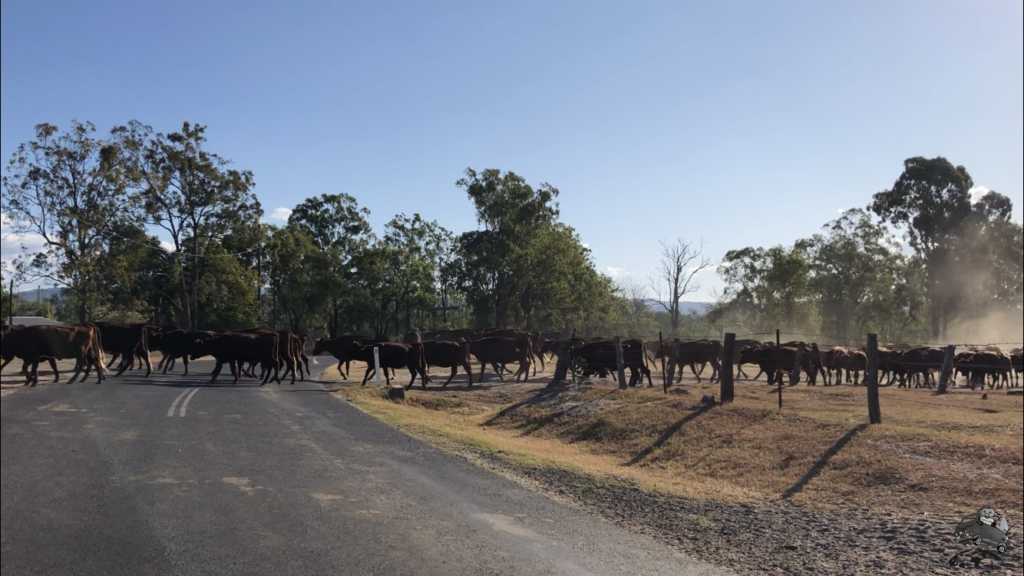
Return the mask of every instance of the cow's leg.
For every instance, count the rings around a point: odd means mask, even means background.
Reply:
[[[468,387],[472,389],[473,382],[473,378],[471,368],[471,363],[464,360],[461,365],[466,372],[468,377]]]
[[[695,368],[695,363],[691,362],[690,365],[691,370],[694,374],[697,380],[698,385],[702,382],[701,375]],[[700,372],[703,372],[704,366],[702,364]],[[682,381],[681,374],[680,375],[680,382]]]
[[[37,359],[33,361],[33,362],[30,370],[28,374],[28,380],[25,384],[35,388],[38,381],[38,368],[39,360]]]
[[[271,363],[265,362],[261,362],[260,365],[264,373],[262,376],[261,386],[266,385],[270,381],[271,375]],[[278,364],[274,362],[273,366],[273,373],[276,381],[280,386],[281,382],[279,377]]]
[[[12,357],[4,358],[2,364],[0,364],[0,371],[7,367],[8,363],[9,364],[13,361],[15,357],[11,356]]]
[[[411,375],[411,380],[410,384],[406,388],[406,390],[409,390],[414,386],[417,375],[417,367],[410,365],[408,369]],[[424,389],[426,388],[426,384],[424,380],[422,383]]]
[[[492,364],[492,366],[497,374],[498,374],[500,381],[504,381],[502,372],[505,370],[505,364],[501,364],[501,369],[500,371],[497,364]]]
[[[67,384],[69,385],[75,383],[80,377],[83,383],[88,376],[88,375],[82,375],[82,370],[85,369],[86,371],[94,365],[98,373],[97,378],[97,385],[101,382],[99,375],[99,373],[102,367],[102,362],[97,359],[88,356],[76,359],[76,365],[73,373]]]
[[[486,364],[485,362],[481,360],[480,363],[481,363],[480,376],[478,383],[483,383],[484,377],[485,376]]]
[[[122,354],[118,351],[117,355],[121,357],[121,361],[118,367],[118,371],[116,372],[115,377],[121,376],[129,367],[129,359],[133,356],[131,353],[127,354]],[[109,364],[107,368],[109,369]]]
[[[146,378],[150,377],[153,368],[151,359],[150,354],[148,350],[144,350],[142,354],[140,354],[140,360],[145,363],[146,369]]]
[[[211,376],[211,382],[215,381],[219,375],[222,369],[223,365],[223,360],[216,359],[216,364]],[[234,369],[233,361],[232,363],[232,374],[236,376],[236,383],[237,381],[237,375]]]
[[[364,378],[361,384],[361,386],[365,386],[366,383],[371,373],[374,369],[371,365],[367,364],[366,372],[364,376]]]
[[[339,361],[337,365],[337,369],[339,373],[339,375],[343,380],[347,380],[347,375],[343,372],[342,367],[344,363],[340,361]]]
[[[451,367],[451,371],[450,376],[446,382],[442,385],[442,388],[446,388],[454,378],[455,377],[457,373],[458,367],[456,364]]]

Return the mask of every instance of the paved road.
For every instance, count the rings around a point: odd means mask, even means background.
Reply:
[[[413,439],[373,419],[311,383],[260,388],[251,382],[232,387],[229,380],[212,385],[179,375],[146,379],[128,375],[102,384],[49,385],[18,392],[2,400],[0,434],[0,570],[1,574],[162,575],[210,574],[225,575],[347,574],[360,575],[717,574],[722,572],[680,556],[653,541],[633,535],[530,492],[517,485]],[[196,363],[194,371],[209,373],[209,364]]]

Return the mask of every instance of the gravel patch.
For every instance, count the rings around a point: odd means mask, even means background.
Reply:
[[[1024,563],[1022,540],[1019,526],[1013,531],[1008,551],[998,560],[970,554],[963,557],[964,567],[946,567],[947,560],[965,548],[955,543],[952,535],[959,518],[914,512],[881,514],[864,509],[836,512],[811,510],[785,501],[759,506],[697,501],[666,494],[646,492],[627,482],[608,482],[560,469],[531,467],[509,462],[493,454],[463,454],[482,465],[503,474],[531,488],[635,532],[651,536],[689,556],[745,574],[809,574],[826,575],[873,574],[957,574],[976,569],[989,574],[1021,574]],[[972,562],[972,557],[980,562],[977,568]]]

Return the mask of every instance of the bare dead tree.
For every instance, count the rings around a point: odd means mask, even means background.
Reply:
[[[663,239],[658,240],[661,247],[661,258],[658,269],[649,276],[650,287],[658,303],[669,313],[673,337],[678,335],[680,312],[680,302],[685,295],[698,291],[702,287],[696,281],[697,275],[714,265],[704,253],[705,244],[702,240],[698,246],[681,238],[677,238],[674,242],[670,243]]]
[[[627,321],[628,336],[635,337],[639,335],[639,327],[644,314],[648,312],[647,297],[647,287],[640,281],[628,276],[625,276],[616,282],[619,294],[625,301],[626,308],[625,313]]]

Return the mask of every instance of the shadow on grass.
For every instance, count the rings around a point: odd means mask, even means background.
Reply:
[[[660,437],[650,446],[642,451],[636,456],[628,462],[623,465],[627,466],[635,466],[641,462],[666,443],[681,429],[687,424],[714,408],[715,404],[704,404],[699,407],[664,431]]]
[[[868,428],[869,424],[864,423],[850,430],[822,455],[819,459],[804,476],[800,478],[797,482],[782,494],[781,499],[787,500],[800,493],[809,483],[814,478],[825,468],[831,459],[835,456],[857,435]]]
[[[502,410],[485,422],[483,426],[492,426],[498,424],[500,420],[509,416],[519,410],[527,406],[537,404],[541,402],[553,399],[570,389],[567,387],[557,387],[555,388],[545,388],[538,391],[536,395],[528,399],[512,405]],[[534,431],[538,428],[543,426],[544,421],[550,422],[562,415],[563,411],[559,411],[546,417],[534,427]]]

